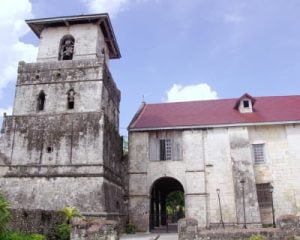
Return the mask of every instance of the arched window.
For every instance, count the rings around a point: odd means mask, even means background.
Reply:
[[[43,111],[44,109],[45,102],[46,98],[46,95],[43,90],[41,90],[38,96],[37,101],[37,110],[39,111]]]
[[[70,89],[67,94],[67,105],[68,109],[74,109],[75,99],[75,91],[72,89]]]
[[[60,42],[59,55],[59,60],[71,60],[73,59],[74,49],[75,40],[73,36],[69,35],[67,35],[63,37]]]

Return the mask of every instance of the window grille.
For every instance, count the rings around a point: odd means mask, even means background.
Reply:
[[[253,151],[254,157],[254,161],[257,165],[259,163],[263,163],[265,162],[265,158],[264,149],[265,144],[253,144]]]
[[[256,185],[257,191],[257,195],[259,207],[264,208],[271,207],[272,205],[272,194],[270,190],[270,183],[267,183],[263,184],[258,184]]]
[[[160,139],[160,160],[171,160],[172,158],[172,143],[171,139]]]
[[[182,160],[183,156],[182,147],[182,139],[181,132],[153,132],[149,134],[149,160],[152,161],[161,161],[170,160],[177,161]]]

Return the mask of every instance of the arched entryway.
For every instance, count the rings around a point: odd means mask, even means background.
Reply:
[[[151,187],[150,210],[150,231],[177,231],[177,223],[178,219],[184,217],[184,189],[181,183],[177,180],[173,178],[169,177],[162,177],[155,181]]]

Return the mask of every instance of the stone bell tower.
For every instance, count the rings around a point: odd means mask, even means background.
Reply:
[[[120,93],[109,71],[108,66],[110,59],[117,59],[121,57],[108,14],[96,14],[28,20],[26,22],[40,40],[37,62],[32,63],[19,62],[15,99],[12,116],[5,116],[1,130],[0,143],[0,187],[11,203],[12,208],[39,209],[57,210],[67,206],[75,206],[82,212],[102,215],[122,214],[124,191],[123,180],[122,141],[118,133]]]

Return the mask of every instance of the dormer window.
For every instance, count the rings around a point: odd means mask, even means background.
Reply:
[[[253,107],[255,103],[256,100],[250,95],[246,93],[247,94],[245,94],[237,100],[235,106],[233,107],[241,113],[252,113],[253,111]]]
[[[249,100],[243,100],[243,107],[245,108],[249,108],[250,106]]]

